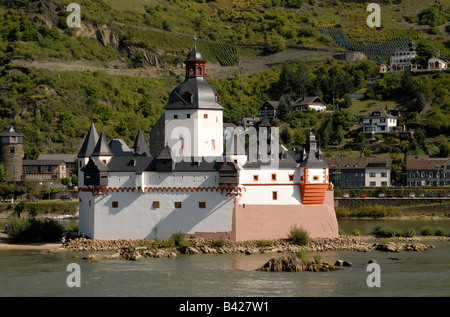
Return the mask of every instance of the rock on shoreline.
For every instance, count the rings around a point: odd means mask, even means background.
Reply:
[[[405,240],[407,243],[400,243],[391,239],[383,239],[382,242],[374,242],[375,238],[371,237],[342,236],[338,238],[323,238],[311,239],[307,246],[300,246],[293,244],[288,240],[273,240],[271,244],[262,246],[260,241],[254,241],[236,242],[228,240],[221,246],[216,245],[214,239],[196,238],[186,239],[187,243],[183,246],[162,246],[159,241],[151,240],[130,240],[126,239],[114,240],[103,240],[80,238],[74,239],[63,248],[67,251],[86,251],[90,252],[109,251],[113,253],[102,257],[102,259],[113,259],[138,260],[151,257],[154,258],[174,258],[181,254],[199,254],[230,253],[255,254],[267,253],[288,252],[295,253],[302,249],[306,251],[336,251],[377,252],[424,251],[435,246],[415,242],[411,239]],[[94,258],[85,258],[89,261],[95,261],[99,260],[98,256]],[[450,241],[450,239],[439,239],[443,241]]]

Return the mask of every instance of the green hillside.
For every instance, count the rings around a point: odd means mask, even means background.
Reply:
[[[292,94],[291,99],[303,93],[320,95],[333,109],[342,110],[332,119],[331,115],[302,114],[288,116],[278,123],[284,130],[284,142],[290,146],[301,143],[307,130],[325,131],[330,121],[342,123],[348,130],[342,135],[331,135],[323,145],[342,147],[353,138],[350,122],[357,125],[359,115],[371,107],[388,106],[411,114],[402,120],[425,132],[425,136],[412,151],[436,154],[449,135],[450,110],[449,73],[415,75],[410,79],[398,74],[387,75],[372,90],[366,90],[365,79],[378,75],[376,61],[385,60],[391,51],[413,39],[419,45],[438,49],[442,56],[450,56],[449,23],[450,1],[441,1],[440,6],[431,0],[380,1],[382,28],[374,29],[366,27],[367,4],[359,1],[281,0],[196,1],[176,0],[80,0],[82,28],[68,28],[66,7],[73,0],[0,0],[0,125],[15,124],[26,137],[26,158],[35,158],[40,153],[76,153],[91,121],[110,138],[122,138],[131,143],[140,127],[147,133],[162,113],[169,91],[183,79],[182,62],[192,47],[194,34],[198,39],[197,45],[209,63],[207,69],[222,67],[234,75],[207,79],[219,90],[225,109],[224,116],[227,121],[237,123],[245,116],[255,116],[262,103],[267,100],[279,100],[283,95]],[[342,52],[347,50],[357,50],[367,52],[370,61],[348,62],[317,58],[316,52]],[[348,96],[360,89],[368,91],[366,104],[348,103]],[[428,104],[425,113],[415,108],[421,93]],[[262,66],[248,75],[241,75],[242,69],[252,63]],[[290,60],[298,51],[305,51],[307,57],[301,62]]]

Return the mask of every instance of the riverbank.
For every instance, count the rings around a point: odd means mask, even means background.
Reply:
[[[1,234],[0,232],[0,250],[25,250],[40,251],[53,250],[57,249],[61,247],[61,243],[44,243],[40,242],[30,243],[14,243],[9,240],[7,234],[2,232]]]
[[[25,250],[48,251],[53,253],[74,251],[91,252],[111,251],[109,258],[119,258],[130,259],[144,257],[175,257],[179,254],[241,253],[246,254],[253,254],[287,252],[295,253],[301,249],[312,252],[319,251],[344,251],[367,252],[382,251],[382,244],[391,246],[389,251],[402,251],[408,248],[412,251],[433,247],[427,244],[438,241],[450,242],[450,237],[442,236],[424,236],[381,238],[370,235],[362,236],[342,235],[337,238],[320,238],[310,239],[308,245],[304,246],[295,245],[289,239],[270,240],[270,243],[262,243],[262,241],[247,241],[237,242],[228,240],[218,247],[217,241],[213,239],[197,238],[186,239],[187,243],[183,246],[167,246],[159,245],[160,241],[142,239],[138,240],[129,239],[107,240],[76,238],[62,247],[61,243],[11,243],[5,233],[0,233],[0,250]]]
[[[216,240],[200,238],[188,238],[183,246],[160,246],[158,241],[150,240],[94,240],[82,238],[75,239],[63,248],[59,248],[51,252],[82,251],[89,253],[84,260],[91,261],[98,261],[102,259],[113,259],[140,260],[146,258],[173,258],[183,254],[215,254],[238,253],[250,255],[254,254],[290,252],[296,254],[300,249],[308,252],[327,251],[339,251],[372,252],[381,251],[390,252],[413,251],[423,251],[435,247],[427,243],[435,241],[450,241],[450,237],[431,236],[404,238],[379,238],[372,236],[342,236],[338,238],[322,238],[310,239],[308,245],[304,246],[295,245],[289,240],[272,240],[268,243],[261,243],[261,241],[249,241],[237,242],[228,240],[222,245],[218,246]],[[97,252],[110,251],[110,253],[101,257]]]

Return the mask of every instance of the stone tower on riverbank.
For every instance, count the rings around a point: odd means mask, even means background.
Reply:
[[[1,148],[0,160],[3,164],[6,172],[8,181],[20,181],[22,177],[22,165],[24,154],[23,146],[24,142],[24,137],[20,133],[20,131],[16,131],[13,126],[6,126],[0,134],[0,150]]]

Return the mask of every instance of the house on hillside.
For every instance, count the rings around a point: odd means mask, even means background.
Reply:
[[[445,186],[450,185],[450,157],[444,158],[431,158],[427,155],[408,155],[407,158],[406,168],[407,178],[407,185],[416,187],[423,186]]]
[[[334,185],[336,187],[348,188],[365,187],[391,186],[391,159],[388,157],[360,157],[356,158],[325,158],[326,162],[330,165],[330,180]]]
[[[312,96],[308,97],[301,97],[294,101],[292,104],[293,111],[304,111],[315,110],[319,112],[326,111],[327,107],[327,104],[321,100],[321,98],[317,96]]]
[[[386,133],[395,132],[397,125],[397,117],[387,113],[384,109],[380,108],[380,109],[375,110],[363,118],[363,131],[367,136],[371,137],[375,134],[380,133]]]
[[[448,67],[448,62],[438,57],[433,57],[428,60],[428,69],[431,70],[440,70],[447,69]]]
[[[269,121],[273,121],[272,120],[277,117],[277,115],[279,103],[278,101],[266,101],[259,109],[259,117],[262,118],[264,117],[264,114],[266,114]]]
[[[415,44],[411,41],[407,47],[403,47],[396,49],[390,57],[390,66],[393,71],[401,70],[405,69],[409,69],[412,71],[417,70],[418,66],[413,60],[417,55]]]

